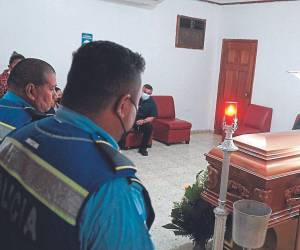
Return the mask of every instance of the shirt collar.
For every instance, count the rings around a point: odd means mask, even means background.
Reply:
[[[60,105],[59,109],[56,112],[55,117],[60,121],[65,122],[85,131],[90,134],[99,136],[117,150],[119,150],[119,147],[115,139],[103,129],[87,117],[72,110]]]
[[[32,107],[32,105],[31,105],[26,101],[25,100],[25,99],[17,95],[11,91],[7,91],[5,95],[2,98],[9,101],[13,102],[13,103],[21,105],[25,107]]]

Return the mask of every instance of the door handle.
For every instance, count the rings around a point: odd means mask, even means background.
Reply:
[[[246,91],[244,95],[246,97],[248,97],[248,93]]]

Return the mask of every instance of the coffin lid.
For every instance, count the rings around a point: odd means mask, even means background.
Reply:
[[[291,131],[251,134],[234,137],[234,143],[239,148],[237,152],[232,153],[231,158],[231,165],[242,169],[247,172],[251,172],[262,177],[267,179],[300,172],[300,130],[295,130]],[[211,157],[221,161],[223,157],[223,153],[216,147],[211,150],[206,156]]]
[[[234,142],[239,148],[239,150],[247,154],[252,154],[254,153],[256,157],[267,160],[275,159],[284,157],[293,156],[296,154],[300,154],[300,130],[291,130],[293,131],[277,132],[265,133],[251,134],[238,136],[234,138]]]

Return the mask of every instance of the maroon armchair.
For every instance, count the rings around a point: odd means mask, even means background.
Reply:
[[[238,123],[238,128],[236,132],[235,131],[234,136],[236,136],[244,134],[250,134],[257,133],[270,132],[270,131],[272,116],[273,109],[271,108],[253,104],[250,104],[248,107],[243,120],[239,125]]]
[[[153,122],[153,139],[167,144],[168,145],[176,143],[184,142],[188,144],[190,140],[190,135],[192,124],[186,121],[175,118],[175,110],[174,101],[172,96],[151,96],[156,104],[157,108],[158,115]]]

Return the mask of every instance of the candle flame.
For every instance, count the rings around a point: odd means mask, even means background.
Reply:
[[[231,117],[236,115],[237,114],[237,110],[235,105],[231,104],[229,104],[226,108],[225,110],[225,114],[226,116],[230,116]]]

